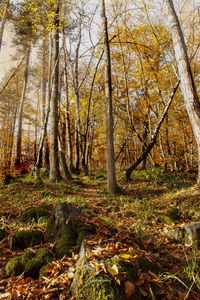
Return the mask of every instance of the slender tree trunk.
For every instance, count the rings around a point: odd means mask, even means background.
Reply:
[[[51,107],[50,114],[51,112],[50,134],[50,180],[55,181],[57,181],[61,179],[59,168],[58,146],[58,115],[59,81],[59,2],[58,4],[55,17],[55,24],[54,22],[55,28],[53,34],[54,51],[53,56],[53,63],[55,67],[53,77],[53,87],[51,103]]]
[[[186,47],[182,30],[177,16],[175,10],[172,0],[163,0],[166,6],[166,10],[169,21],[171,28],[172,37],[177,64],[179,75],[181,82],[181,89],[185,102],[186,107],[188,114],[192,127],[194,136],[196,141],[198,153],[198,171],[197,184],[200,185],[200,104],[190,65]]]
[[[136,167],[145,159],[152,149],[155,143],[161,126],[167,114],[173,99],[178,88],[180,83],[179,81],[176,85],[168,103],[165,108],[161,117],[156,127],[153,135],[150,142],[143,151],[143,152],[141,155],[132,166],[129,167],[126,172],[126,180],[129,181],[130,179],[131,174]]]
[[[1,51],[2,43],[4,30],[6,22],[8,10],[10,4],[10,0],[7,0],[6,7],[5,7],[1,21],[0,34],[0,53]]]
[[[20,167],[20,166],[22,162],[21,151],[22,153],[22,129],[23,115],[23,111],[25,100],[27,87],[28,81],[28,72],[30,57],[31,46],[29,44],[27,51],[26,61],[24,75],[24,84],[23,88],[22,93],[19,110],[18,120],[18,124],[16,140],[16,160],[15,165],[17,168]]]
[[[107,22],[106,14],[105,9],[105,4],[104,0],[101,0],[101,12],[103,32],[104,41],[105,49],[105,97],[106,119],[106,137],[107,159],[107,176],[108,192],[114,195],[117,191],[117,186],[115,166],[114,143],[114,122],[113,118],[112,97],[112,93],[111,70],[111,66],[110,51],[108,35]]]

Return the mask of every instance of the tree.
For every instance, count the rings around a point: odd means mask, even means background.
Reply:
[[[50,180],[55,181],[60,180],[61,177],[59,169],[58,143],[58,111],[59,89],[59,14],[60,4],[59,0],[58,0],[54,18],[54,22],[53,41],[54,43],[53,62],[54,67],[53,80],[52,97],[51,102],[50,115],[51,119],[50,128]]]
[[[178,71],[181,82],[181,89],[184,99],[187,111],[192,127],[194,136],[196,141],[198,152],[198,171],[197,184],[200,185],[200,104],[195,84],[189,60],[185,42],[182,30],[175,10],[174,5],[172,0],[164,0],[165,5],[166,7],[166,11],[168,18],[170,24],[173,42],[176,60],[177,62]]]
[[[117,192],[117,185],[115,167],[114,144],[114,122],[113,118],[112,97],[112,90],[111,69],[110,48],[109,43],[107,23],[107,19],[105,9],[105,1],[101,0],[101,14],[103,31],[103,35],[105,50],[105,98],[106,120],[106,137],[107,159],[107,179],[108,189],[109,193],[114,194]]]

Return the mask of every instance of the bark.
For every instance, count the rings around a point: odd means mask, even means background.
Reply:
[[[178,71],[181,82],[181,88],[182,94],[184,98],[185,103],[187,112],[190,120],[194,135],[197,146],[198,154],[198,171],[197,184],[200,185],[200,105],[194,80],[191,69],[186,47],[182,30],[177,16],[175,10],[172,0],[164,0],[165,5],[166,7],[166,11],[171,28],[172,37],[173,41],[175,55],[177,63]]]
[[[103,34],[105,50],[105,98],[106,120],[106,139],[107,161],[107,176],[108,192],[114,195],[117,191],[116,173],[115,169],[115,165],[114,142],[114,122],[113,118],[112,97],[112,91],[111,70],[111,66],[110,51],[108,34],[107,23],[107,19],[105,9],[105,4],[104,0],[101,0],[101,16],[102,20]]]
[[[48,84],[47,103],[46,112],[44,107],[43,109],[43,113],[42,118],[43,124],[41,130],[40,138],[39,142],[37,159],[36,162],[35,166],[37,171],[36,173],[36,177],[38,176],[39,178],[40,174],[40,173],[39,169],[41,165],[42,157],[43,155],[43,166],[47,168],[49,167],[49,149],[48,145],[47,128],[49,117],[50,110],[51,90],[51,82],[52,76],[51,78],[52,57],[52,51],[51,34],[50,37],[50,41],[49,48],[50,46],[49,53],[49,67]],[[45,70],[46,68],[46,64],[47,63],[43,62],[42,81],[42,95],[43,105],[45,104],[46,100],[46,74]],[[46,56],[44,53],[45,49],[43,49],[43,60],[47,61],[46,60]],[[45,47],[46,49],[46,45],[42,45]]]
[[[80,125],[80,117],[79,98],[79,78],[78,74],[79,64],[79,51],[81,43],[82,34],[81,29],[81,18],[79,21],[79,33],[78,42],[76,50],[75,65],[75,72],[73,82],[74,80],[73,87],[74,85],[75,101],[76,114],[75,129],[75,169],[76,173],[79,173],[80,169],[79,170],[80,164],[80,146],[81,142]]]
[[[22,153],[22,131],[23,115],[23,111],[25,100],[27,87],[28,81],[28,73],[30,57],[31,46],[29,45],[27,50],[25,67],[24,74],[24,83],[22,93],[19,110],[18,120],[18,124],[16,140],[16,160],[15,165],[17,168],[20,167],[20,166],[22,162],[21,151]]]
[[[68,180],[72,180],[72,177],[70,173],[67,165],[66,162],[64,153],[60,139],[59,135],[58,137],[59,151],[59,156],[61,165],[63,170],[64,176],[64,178]]]
[[[154,133],[152,137],[150,142],[143,151],[141,155],[131,167],[127,169],[126,174],[126,180],[129,181],[130,179],[131,174],[136,167],[146,158],[152,149],[156,142],[159,131],[162,124],[164,120],[167,115],[169,109],[173,99],[179,86],[180,82],[178,82],[175,87],[168,103],[165,108],[161,117],[154,131]]]
[[[54,22],[55,28],[53,34],[54,51],[53,56],[53,63],[55,67],[54,69],[53,80],[53,87],[51,103],[51,107],[50,111],[51,115],[50,132],[50,180],[53,181],[57,181],[61,179],[59,168],[58,146],[58,115],[59,81],[59,4],[58,4],[55,17],[55,24]]]
[[[1,51],[2,43],[3,35],[4,31],[7,18],[8,10],[10,4],[10,0],[7,0],[6,7],[5,7],[1,21],[0,36],[0,53]]]

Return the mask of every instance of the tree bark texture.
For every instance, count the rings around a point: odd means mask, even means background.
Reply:
[[[31,46],[29,45],[27,50],[25,66],[24,75],[24,83],[22,93],[19,110],[18,117],[18,124],[16,140],[16,161],[15,163],[16,167],[19,167],[22,162],[22,156],[21,158],[22,148],[22,130],[23,116],[23,112],[26,94],[27,87],[28,81],[28,74],[29,64],[30,58]]]
[[[105,98],[106,120],[106,137],[107,159],[107,176],[108,192],[114,195],[117,191],[117,187],[115,167],[114,143],[114,122],[113,118],[112,97],[112,93],[111,70],[111,66],[110,51],[108,35],[107,23],[107,19],[105,9],[105,1],[101,0],[101,13],[102,21],[103,33],[105,52]]]
[[[53,58],[54,71],[53,78],[53,87],[51,103],[50,108],[51,106],[50,113],[51,118],[50,127],[50,180],[55,181],[57,181],[61,179],[59,168],[58,144],[58,109],[59,87],[59,4],[58,4],[55,17],[55,28],[53,34],[53,41],[54,45]]]
[[[170,25],[176,59],[177,63],[178,71],[181,82],[181,88],[182,94],[184,98],[185,103],[187,112],[190,120],[197,146],[198,154],[198,173],[197,184],[200,184],[200,105],[194,80],[191,69],[186,47],[183,34],[172,0],[164,0],[165,5],[166,7],[166,11]]]

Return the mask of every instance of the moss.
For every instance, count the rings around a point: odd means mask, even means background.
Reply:
[[[63,257],[64,255],[71,256],[71,252],[70,251],[75,244],[76,236],[74,232],[69,228],[71,227],[66,227],[61,237],[58,242],[54,248],[54,252],[56,256],[57,259],[59,259]]]
[[[33,252],[29,250],[25,252],[21,257],[21,262],[24,267],[25,267],[25,266],[29,260],[30,260],[37,255]]]
[[[36,278],[38,278],[40,270],[42,267],[52,260],[52,256],[48,249],[46,248],[41,248],[39,249],[38,250],[36,256],[32,258],[32,259],[28,261],[25,267],[25,275],[28,276],[29,276],[35,279]]]
[[[73,282],[71,286],[71,290],[72,294],[76,296],[76,300],[83,300],[87,299],[96,300],[112,300],[116,299],[121,300],[126,298],[122,298],[116,285],[113,286],[113,281],[110,277],[106,275],[95,277],[94,276],[94,271],[95,270],[90,267],[86,258],[82,258],[79,262],[77,266],[75,276]]]
[[[170,207],[167,212],[167,216],[171,218],[172,221],[177,221],[180,217],[181,214],[178,208],[176,207]]]
[[[17,276],[21,274],[24,270],[21,260],[21,256],[14,256],[14,257],[10,259],[7,263],[5,268],[6,272],[7,275],[10,276]]]
[[[162,222],[168,225],[170,225],[174,224],[174,220],[170,219],[172,218],[167,215],[159,213],[155,213],[155,214],[160,222]]]
[[[13,238],[13,248],[25,249],[26,248],[31,247],[35,245],[40,244],[43,240],[44,239],[43,234],[41,231],[37,230],[33,231],[20,231],[15,234]]]
[[[127,299],[124,291],[124,287],[123,282],[120,287],[111,276],[105,274],[101,276],[96,277],[94,276],[95,270],[89,266],[89,263],[85,257],[84,257],[78,262],[77,266],[76,271],[73,282],[71,286],[71,294],[76,296],[76,300],[82,300],[86,299],[97,300],[103,299],[104,300],[122,300]],[[124,272],[128,273],[125,280],[129,280],[134,283],[138,277],[137,276],[137,271],[132,264],[119,259],[119,257],[113,257],[115,258],[108,259],[104,262],[107,266],[116,264],[119,272]],[[135,291],[129,299],[133,300],[137,300],[142,299],[140,295],[137,286]]]
[[[4,239],[6,237],[6,233],[5,230],[0,228],[0,241]]]
[[[41,207],[31,207],[29,208],[22,213],[21,218],[20,218],[22,222],[26,222],[30,221],[34,219],[35,222],[38,222],[39,218],[48,218],[49,216],[49,214],[47,210]]]
[[[40,268],[39,275],[39,279],[42,279],[43,276],[48,276],[48,272],[46,271],[47,269],[51,264],[50,262],[48,263],[41,267],[43,268]]]

